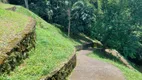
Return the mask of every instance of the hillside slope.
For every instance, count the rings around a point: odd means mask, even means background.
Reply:
[[[8,73],[15,68],[15,66],[19,64],[24,58],[26,58],[27,53],[30,49],[34,47],[35,40],[34,36],[35,38],[35,21],[31,18],[27,16],[25,16],[21,14],[16,13],[11,11],[7,11],[3,9],[0,9],[0,74],[4,73]]]
[[[72,41],[57,28],[50,24],[46,22],[39,17],[33,13],[22,7],[18,6],[17,5],[16,12],[17,12],[21,14],[33,17],[36,21],[37,22],[36,29],[36,34],[37,38],[36,42],[36,46],[35,51],[33,48],[29,53],[29,58],[24,61],[23,64],[22,64],[16,68],[13,72],[10,73],[10,76],[6,75],[7,74],[0,76],[0,80],[38,80],[43,76],[47,75],[55,69],[60,65],[66,61],[68,60],[68,59],[72,54],[74,50],[74,47]]]

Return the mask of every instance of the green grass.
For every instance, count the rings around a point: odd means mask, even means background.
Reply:
[[[5,11],[7,10],[0,9],[0,48],[4,48],[6,46],[6,48],[9,42],[11,42],[15,37],[16,39],[16,35],[23,31],[26,27],[26,25],[27,25],[29,20],[27,16],[24,16],[20,14],[10,11]],[[4,43],[5,45],[3,45]]]
[[[103,55],[102,54],[102,53],[98,51],[93,51],[95,52],[88,55],[89,56],[96,59],[106,62],[112,64],[120,69],[121,71],[124,75],[126,79],[127,80],[142,80],[142,73],[141,73],[136,70],[132,70],[126,67],[122,64],[119,62],[117,61],[119,60],[114,59],[110,59],[106,57]]]
[[[6,9],[9,8],[14,7],[14,5],[4,4],[0,2],[0,8]]]
[[[18,6],[16,11],[19,13],[23,13],[21,14],[29,16],[34,17],[37,22],[36,29],[37,40],[36,41],[36,47],[34,51],[34,49],[29,52],[29,58],[25,60],[24,61],[20,66],[16,67],[16,69],[10,73],[10,75],[5,74],[5,75],[0,76],[0,80],[38,80],[43,76],[47,75],[53,71],[53,70],[57,68],[63,63],[67,61],[68,59],[72,54],[74,50],[73,41],[70,39],[65,35],[59,29],[52,25],[46,22],[39,17],[33,13],[29,11],[22,7]]]
[[[45,21],[37,15],[34,14],[30,11],[20,6],[17,6],[16,12],[26,15],[32,17],[37,21],[37,25],[38,25],[43,28],[47,28],[47,24],[46,26],[47,22]],[[78,41],[75,39],[73,39],[66,36],[68,35],[64,34],[66,33],[60,32],[63,36],[69,39],[72,43],[73,46],[74,44],[74,46],[82,44],[82,43]],[[83,39],[82,38],[82,40],[83,40]]]

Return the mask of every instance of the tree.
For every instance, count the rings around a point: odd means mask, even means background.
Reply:
[[[134,24],[133,19],[134,18],[130,15],[132,14],[131,10],[129,6],[128,0],[103,0],[101,3],[101,9],[102,13],[97,13],[96,16],[97,16],[95,25],[94,26],[91,31],[92,31],[92,37],[93,37],[101,41],[103,44],[105,48],[112,48],[117,50],[126,58],[136,58],[138,46],[139,46],[139,38],[138,38],[136,33],[138,32],[138,27]]]
[[[71,2],[72,1],[68,0],[66,1],[65,2],[65,7],[64,7],[67,13],[68,19],[67,18],[68,22],[68,37],[70,37],[71,29],[70,30],[71,26]]]
[[[89,35],[91,31],[92,24],[95,23],[95,17],[94,12],[95,14],[95,8],[91,5],[87,4],[87,2],[80,0],[81,1],[77,1],[77,2],[73,4],[72,9],[72,20],[71,18],[72,23],[71,27],[73,28],[71,28],[74,33],[80,33],[81,32],[86,34]]]
[[[69,20],[68,25],[68,37],[70,37],[70,31],[71,19],[71,11],[69,7],[68,9],[68,22]]]
[[[23,0],[25,1],[25,5],[27,9],[29,9],[28,0]]]
[[[141,3],[142,5],[142,0],[129,0],[129,5],[131,13],[132,21],[133,26],[134,26],[138,27],[134,30],[136,30],[135,33],[139,40],[138,44],[139,43],[137,50],[136,48],[137,52],[136,56],[135,61],[140,61],[141,64],[142,60],[142,49],[141,51],[142,47],[142,7]]]

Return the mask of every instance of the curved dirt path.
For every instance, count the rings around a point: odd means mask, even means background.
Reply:
[[[97,60],[91,58],[87,56],[85,56],[93,51],[91,50],[82,50],[78,52],[77,57],[77,65],[76,67],[69,78],[71,80],[125,80],[125,79],[123,75],[119,69],[110,64]]]

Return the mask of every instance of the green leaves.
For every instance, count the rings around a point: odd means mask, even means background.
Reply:
[[[135,12],[133,13],[134,10],[137,10],[137,8],[133,8],[133,12],[132,9],[130,6],[130,4],[129,0],[116,0],[118,1],[112,0],[104,0],[97,4],[101,4],[101,9],[102,13],[100,13],[98,12],[96,16],[97,16],[96,21],[97,21],[93,28],[92,29],[92,36],[100,40],[105,46],[106,47],[113,48],[117,50],[127,58],[136,58],[137,55],[139,55],[139,53],[137,53],[138,46],[139,41],[139,37],[137,36],[140,34],[139,30],[140,28],[141,27],[136,24],[133,22],[137,22],[136,19],[131,15],[135,13]],[[138,3],[134,1],[131,2],[135,2],[132,4]]]
[[[90,29],[93,22],[94,24],[95,20],[95,13],[94,15],[95,11],[94,7],[89,5],[84,1],[80,1],[82,0],[78,1],[77,2],[73,4],[72,11],[72,24],[71,28],[72,26],[72,30],[76,35],[76,32],[81,32],[90,34],[91,29],[90,31]]]

